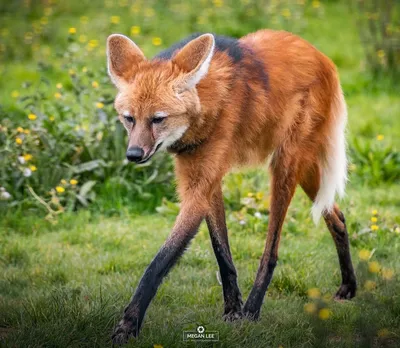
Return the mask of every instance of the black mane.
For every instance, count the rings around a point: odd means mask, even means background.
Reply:
[[[227,51],[227,53],[236,64],[239,61],[243,58],[243,49],[241,48],[237,39],[225,36],[213,34],[215,39],[215,46],[218,51]],[[155,59],[170,60],[173,56],[176,51],[184,47],[187,43],[196,38],[202,35],[202,33],[196,33],[189,36],[174,44],[170,47],[162,51],[152,58]]]

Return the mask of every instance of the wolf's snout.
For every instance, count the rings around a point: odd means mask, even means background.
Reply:
[[[126,156],[129,161],[134,162],[140,162],[143,158],[144,154],[144,150],[141,148],[137,146],[136,146],[128,148],[126,155]]]

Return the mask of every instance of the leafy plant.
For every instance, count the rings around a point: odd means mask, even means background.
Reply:
[[[353,163],[351,168],[355,175],[359,177],[365,184],[376,185],[383,182],[387,182],[390,183],[400,179],[400,152],[391,146],[387,144],[382,140],[374,140],[354,138],[350,149],[350,153]]]
[[[366,56],[368,66],[375,75],[384,74],[389,74],[393,77],[397,77],[400,72],[399,66],[400,62],[400,3],[395,0],[387,0],[383,1],[377,0],[352,0],[353,10],[357,20],[357,25]]]

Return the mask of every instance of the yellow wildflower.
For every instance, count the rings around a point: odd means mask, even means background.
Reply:
[[[378,135],[376,136],[378,137],[376,137],[378,141],[380,141],[384,140],[384,135],[380,134]]]
[[[250,192],[248,192],[247,196],[250,198],[254,196],[254,193]]]
[[[28,119],[33,121],[37,119],[37,115],[36,115],[32,113],[28,115]]]
[[[48,7],[44,9],[44,13],[46,16],[50,16],[52,14],[53,10],[51,7]]]
[[[70,74],[68,75],[74,76],[76,74],[75,70],[71,69],[69,69],[68,73]]]
[[[57,185],[56,190],[58,193],[62,193],[66,191],[65,190],[63,187],[59,186],[58,187]]]
[[[15,144],[21,145],[23,142],[24,141],[20,138],[18,136],[15,141],[17,143]]]
[[[281,12],[282,16],[286,18],[290,18],[291,16],[291,11],[288,9],[283,9]]]
[[[59,99],[63,96],[58,92],[57,91],[54,95],[54,97],[57,99]]]
[[[363,249],[361,250],[360,250],[359,254],[359,258],[363,261],[367,261],[370,257],[371,254],[370,251],[366,250],[367,249]]]
[[[321,294],[319,289],[317,288],[312,288],[307,291],[308,295],[309,298],[316,299],[320,298]]]
[[[101,102],[97,102],[96,105],[96,106],[98,109],[102,109],[104,106],[105,105]]]
[[[257,192],[256,194],[256,198],[257,200],[261,200],[263,197],[263,193],[261,192]]]
[[[304,311],[310,314],[312,314],[316,312],[317,308],[315,304],[313,303],[306,303],[304,306]]]
[[[385,53],[384,50],[380,49],[382,50],[378,50],[377,52],[377,56],[380,58],[384,58],[385,57]]]
[[[59,182],[61,182],[61,184],[65,185],[67,182],[65,179],[63,179]]]
[[[111,16],[110,20],[111,24],[119,24],[120,20],[120,17],[118,16]]]
[[[18,98],[19,96],[19,92],[17,90],[13,90],[11,94],[12,98]]]
[[[130,31],[132,36],[134,36],[140,34],[141,30],[140,26],[132,26]]]
[[[34,157],[30,154],[26,154],[24,155],[23,156],[23,157],[25,161],[29,161]]]
[[[370,220],[372,221],[370,222],[376,223],[378,221],[377,217],[373,216],[373,218],[372,216]]]
[[[145,8],[144,11],[144,16],[147,17],[152,17],[156,14],[155,13],[154,9],[150,8]]]
[[[25,130],[21,127],[17,127],[16,131],[17,129],[17,132],[23,133],[22,132]]]
[[[158,46],[162,44],[162,39],[158,37],[153,37],[152,41],[153,45]]]
[[[320,6],[320,1],[314,0],[312,3],[313,8],[319,8]]]
[[[135,4],[130,7],[130,11],[134,13],[139,13],[140,9],[139,5],[137,4]]]
[[[22,133],[26,134],[30,134],[30,130],[28,129],[26,129],[22,131],[24,132]]]
[[[73,186],[78,184],[78,181],[75,179],[71,179],[70,182],[71,186],[72,184]]]
[[[70,35],[71,33],[72,35],[77,33],[75,32],[77,31],[76,28],[72,27],[71,28],[70,27],[68,31]]]
[[[389,336],[390,333],[388,329],[387,328],[384,328],[379,330],[378,331],[377,333],[378,337],[385,337]]]
[[[376,287],[376,282],[369,280],[367,280],[364,285],[365,289],[369,291],[371,291],[375,289]]]
[[[372,214],[375,215],[379,214],[378,213],[378,212],[375,208],[373,211],[372,209]]]
[[[92,87],[94,88],[98,88],[99,86],[98,82],[97,81],[93,81],[92,83]]]
[[[47,25],[48,23],[48,17],[45,16],[40,19],[40,23],[43,25]]]
[[[217,7],[222,7],[223,5],[223,0],[213,0],[213,2],[216,8]]]
[[[30,165],[29,168],[32,172],[36,171],[37,169],[38,168],[34,165]]]
[[[321,320],[325,320],[329,319],[329,318],[331,315],[331,310],[330,310],[327,308],[323,308],[319,311],[318,316]]]
[[[83,43],[87,42],[87,36],[85,35],[80,35],[79,38],[79,42]]]
[[[57,89],[62,89],[63,85],[61,83],[57,83],[56,86]]]
[[[371,230],[373,231],[377,231],[379,228],[379,226],[375,224],[371,225]]]
[[[394,271],[392,269],[384,268],[382,270],[382,275],[383,279],[387,280],[391,280],[392,279],[394,275]]]
[[[50,117],[49,115],[49,119],[51,122],[55,120],[55,118],[52,114]]]
[[[86,73],[87,71],[87,67],[83,67],[82,70],[83,73]]]
[[[88,44],[90,48],[94,48],[98,46],[98,40],[93,40],[95,39],[91,40],[90,40]]]
[[[380,266],[378,262],[377,261],[373,261],[368,264],[368,268],[369,272],[374,273],[378,273],[380,270]]]

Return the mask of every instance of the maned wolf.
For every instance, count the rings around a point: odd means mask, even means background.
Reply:
[[[148,161],[158,150],[165,149],[174,155],[181,209],[172,232],[145,272],[113,335],[113,343],[124,343],[132,336],[138,335],[146,310],[162,281],[195,235],[202,220],[206,220],[221,275],[225,305],[224,316],[227,321],[242,318],[257,319],[278,258],[278,248],[281,230],[288,207],[298,183],[313,202],[312,214],[315,221],[322,215],[336,245],[343,281],[335,297],[342,299],[352,298],[356,292],[356,280],[350,256],[348,237],[344,216],[335,203],[335,194],[344,195],[347,168],[345,134],[347,111],[336,69],[332,61],[303,39],[284,31],[260,30],[238,40],[211,34],[194,34],[148,60],[135,43],[125,36],[116,34],[109,37],[107,49],[109,74],[119,92],[115,100],[115,108],[129,135],[129,143],[126,155],[129,160],[140,164]],[[270,216],[266,244],[253,287],[244,307],[237,281],[237,274],[229,248],[221,184],[222,178],[232,167],[265,163],[270,157],[271,187]]]

